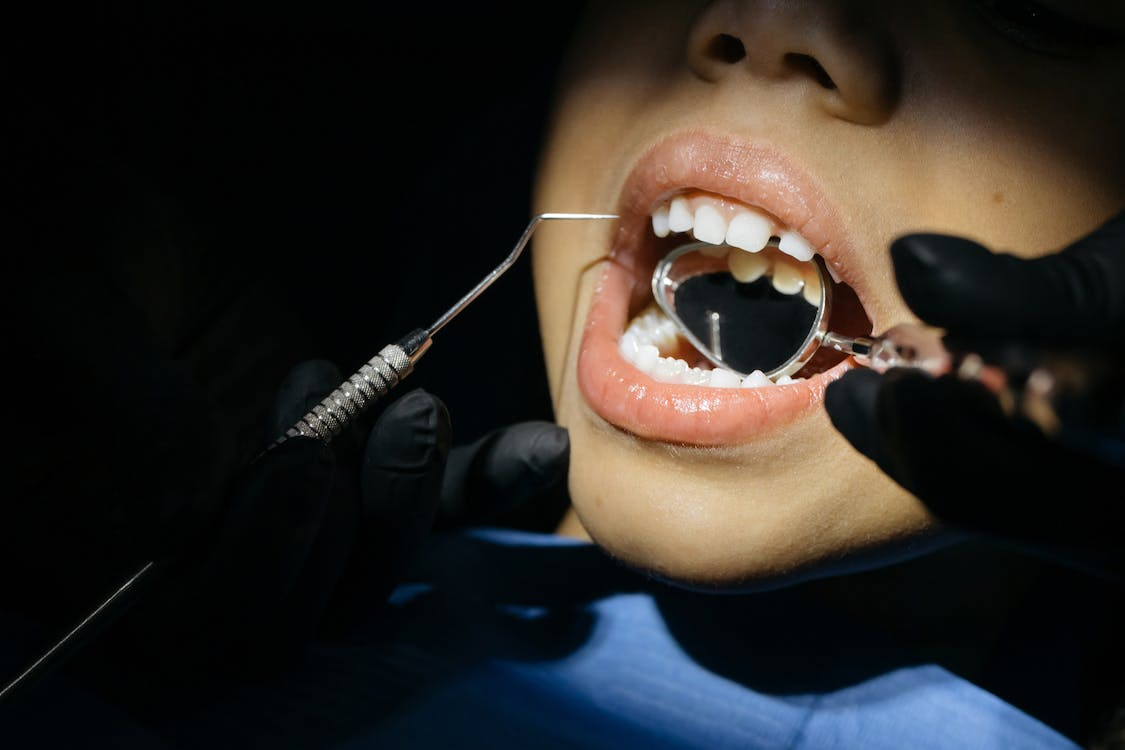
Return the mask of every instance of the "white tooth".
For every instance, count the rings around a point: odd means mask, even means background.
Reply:
[[[680,376],[680,380],[685,384],[707,387],[710,383],[711,379],[711,371],[696,367],[689,369]]]
[[[685,361],[677,358],[669,357],[660,357],[650,374],[656,379],[662,382],[669,383],[679,383],[682,375],[690,369]]]
[[[661,205],[652,215],[652,225],[654,233],[657,237],[663,238],[668,236],[670,232],[669,223],[669,209],[667,205]]]
[[[660,348],[667,350],[674,349],[677,343],[679,333],[675,323],[666,317],[661,316],[659,321],[653,330],[652,337],[652,342]]]
[[[741,383],[741,387],[746,388],[751,388],[769,386],[775,385],[761,370],[754,370],[743,379]]]
[[[728,257],[728,262],[732,276],[740,282],[745,283],[753,282],[769,271],[771,264],[770,259],[764,255],[750,253],[736,249],[729,252]]]
[[[781,234],[778,247],[781,252],[791,256],[800,261],[808,261],[814,256],[814,251],[807,241],[797,233],[791,230],[787,230]]]
[[[841,283],[841,280],[837,270],[830,264],[826,264],[829,274],[832,279],[836,284]]]
[[[804,285],[802,293],[807,302],[815,307],[820,305],[821,287],[821,282],[820,275],[815,265],[810,265],[802,268],[802,273],[804,281]]]
[[[738,375],[729,370],[718,368],[711,371],[710,382],[710,387],[723,388],[736,388],[740,386],[741,380]]]
[[[693,233],[696,239],[716,245],[720,245],[724,242],[727,232],[726,221],[715,207],[704,203],[698,207],[694,216],[694,226]]]
[[[761,251],[766,245],[772,233],[771,223],[765,216],[744,209],[739,211],[731,221],[727,229],[726,236],[727,244],[755,253]]]
[[[640,370],[651,375],[660,358],[659,350],[654,346],[650,344],[642,344],[639,347],[633,364]]]
[[[682,197],[677,197],[672,200],[669,210],[669,229],[673,232],[685,232],[692,230],[694,218],[687,199]]]
[[[798,382],[798,381],[788,375],[782,375],[774,382],[778,385],[785,385],[792,384]]]
[[[785,259],[778,258],[774,266],[771,281],[774,288],[783,294],[792,295],[800,293],[804,285],[804,279],[799,266]]]
[[[631,330],[627,330],[621,337],[619,344],[619,348],[623,356],[632,363],[636,363],[636,356],[640,347],[640,343],[635,335]]]
[[[636,341],[638,345],[649,344],[653,343],[650,329],[646,325],[642,318],[635,318],[628,326],[626,333],[631,334]]]

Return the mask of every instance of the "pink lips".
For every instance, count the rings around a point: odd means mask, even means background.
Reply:
[[[690,188],[721,194],[767,211],[801,233],[847,280],[851,248],[845,244],[835,216],[809,178],[777,152],[708,133],[692,132],[665,139],[641,158],[627,180],[619,213],[622,217],[612,255],[592,299],[578,355],[577,377],[580,390],[593,411],[613,425],[647,439],[694,445],[728,445],[749,441],[796,420],[820,406],[826,385],[853,365],[846,361],[823,373],[795,384],[760,388],[727,389],[660,383],[634,367],[619,353],[618,342],[629,318],[631,302],[647,288],[652,268],[650,214],[657,202],[671,193]]]

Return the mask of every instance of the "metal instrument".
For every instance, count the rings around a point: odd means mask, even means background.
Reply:
[[[259,460],[275,447],[292,438],[307,437],[328,443],[364,412],[408,376],[431,345],[434,336],[476,299],[517,261],[537,228],[545,221],[568,220],[605,220],[618,218],[613,214],[585,213],[542,213],[533,216],[507,257],[455,304],[426,328],[415,329],[394,343],[387,345],[277,439],[254,460]],[[56,668],[123,612],[138,595],[141,586],[153,578],[159,568],[154,561],[148,561],[126,579],[107,597],[75,626],[0,690],[0,702],[10,699],[20,687]]]
[[[1009,344],[987,356],[951,345],[939,330],[918,324],[900,324],[878,335],[848,336],[827,329],[832,309],[832,282],[822,259],[818,257],[799,265],[806,277],[782,293],[772,286],[772,270],[763,251],[760,276],[744,283],[735,279],[726,254],[715,253],[716,246],[696,241],[674,249],[657,264],[650,283],[655,301],[681,334],[707,360],[744,378],[757,370],[773,381],[797,373],[822,346],[850,355],[855,363],[881,373],[893,368],[912,368],[937,377],[948,374],[982,384],[996,396],[1004,413],[1034,422],[1045,435],[1077,445],[1109,464],[1125,468],[1125,377],[1119,351],[1111,347],[1070,351]],[[769,253],[776,253],[777,238],[771,239]]]
[[[542,213],[533,217],[507,258],[485,277],[462,298],[427,328],[414,330],[396,342],[386,346],[277,439],[270,448],[298,436],[315,438],[328,443],[362,413],[410,374],[418,361],[428,350],[435,335],[477,298],[517,261],[537,227],[544,221],[561,220],[602,220],[618,218],[613,214]]]

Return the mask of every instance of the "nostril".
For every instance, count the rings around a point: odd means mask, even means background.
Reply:
[[[715,36],[708,44],[706,52],[709,57],[723,63],[730,64],[737,63],[746,57],[746,50],[742,41],[736,37],[728,34],[723,33]]]
[[[805,75],[811,78],[824,88],[830,90],[835,90],[837,86],[829,74],[815,58],[809,55],[797,53],[787,53],[784,58],[786,66],[799,74]]]

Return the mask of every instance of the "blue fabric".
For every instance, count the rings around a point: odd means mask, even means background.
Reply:
[[[182,696],[173,709],[135,718],[151,743],[135,747],[376,749],[381,748],[703,748],[880,749],[1017,748],[1031,750],[1078,747],[1047,726],[943,668],[919,659],[790,590],[739,596],[697,594],[657,584],[618,566],[593,546],[558,537],[488,529],[436,537],[427,548],[411,583],[402,585],[376,623],[348,640],[314,644],[306,666],[283,680],[239,685],[220,695]]]

